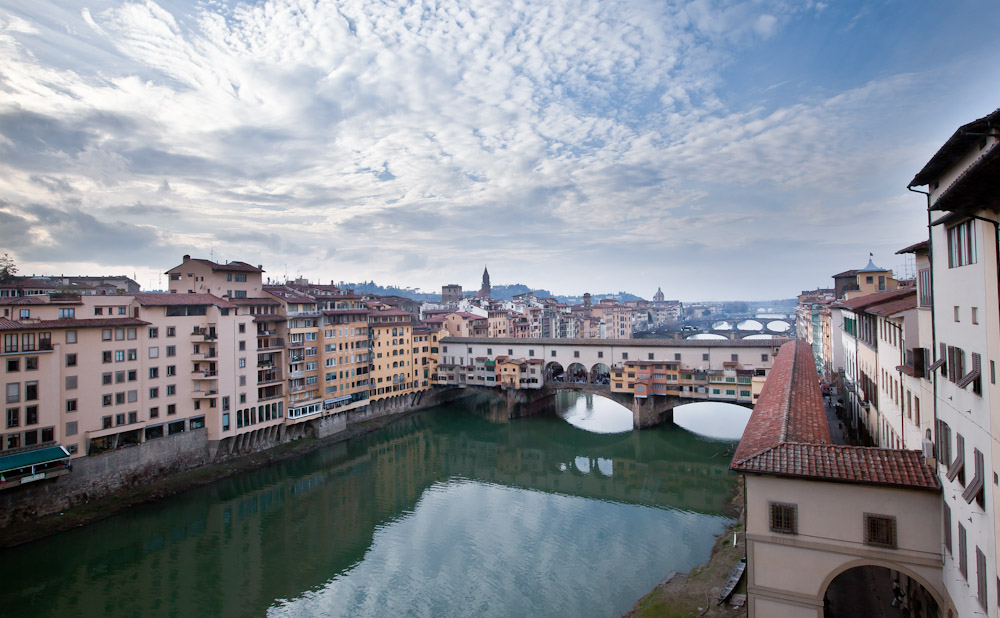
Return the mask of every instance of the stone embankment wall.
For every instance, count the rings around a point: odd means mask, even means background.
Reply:
[[[89,502],[151,488],[162,476],[270,449],[284,442],[302,438],[324,439],[345,431],[353,424],[395,416],[453,401],[469,394],[461,389],[435,388],[423,392],[397,396],[372,402],[367,407],[327,416],[286,427],[278,425],[214,443],[209,442],[204,429],[177,434],[106,453],[74,459],[71,473],[53,479],[0,492],[0,527],[63,511]]]
[[[160,477],[183,470],[199,467],[208,462],[207,436],[204,428],[161,438],[118,450],[73,460],[72,471],[68,474],[34,484],[0,492],[0,527],[53,513],[64,511],[74,506],[153,484]]]

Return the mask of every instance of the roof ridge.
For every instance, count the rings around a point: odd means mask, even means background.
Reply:
[[[779,437],[779,445],[787,440],[789,422],[791,414],[791,394],[793,390],[795,376],[798,370],[797,363],[793,362],[791,371],[789,371],[786,394],[789,395],[784,398],[781,431]]]

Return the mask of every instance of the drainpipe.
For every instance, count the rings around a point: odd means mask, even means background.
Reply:
[[[934,285],[934,244],[932,240],[932,230],[933,224],[931,216],[931,202],[930,193],[916,189],[911,186],[907,186],[908,191],[924,195],[926,199],[928,239],[928,254],[930,266],[930,282],[932,294],[931,310],[932,330],[932,357],[939,352],[939,348],[936,333],[936,302],[933,295]],[[938,394],[938,372],[935,370],[932,381],[933,406],[933,415],[934,421],[932,433],[935,438],[935,444],[937,444]],[[935,453],[935,469],[939,463],[938,459],[941,453]]]

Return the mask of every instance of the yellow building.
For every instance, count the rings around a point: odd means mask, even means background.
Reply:
[[[370,400],[378,400],[397,395],[416,392],[419,383],[417,367],[413,350],[413,336],[412,315],[406,311],[387,309],[389,310],[372,310],[368,317],[371,334],[371,371],[369,389]]]

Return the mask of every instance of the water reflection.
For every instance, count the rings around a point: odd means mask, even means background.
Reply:
[[[706,559],[714,537],[726,525],[731,485],[727,448],[674,427],[602,435],[581,430],[552,415],[497,424],[459,404],[406,418],[381,431],[134,510],[76,531],[0,552],[0,607],[17,607],[19,616],[83,615],[126,616],[274,616],[488,615],[605,616],[621,614],[670,570],[686,570]],[[573,576],[578,564],[589,564],[587,578]]]
[[[633,431],[633,415],[631,410],[609,399],[589,394],[560,393],[556,395],[556,408],[558,415],[574,426],[587,431],[598,433],[619,433]]]
[[[752,410],[735,404],[716,402],[698,402],[679,406],[673,410],[673,421],[676,425],[699,435],[714,439],[731,441],[740,439],[749,420]]]

